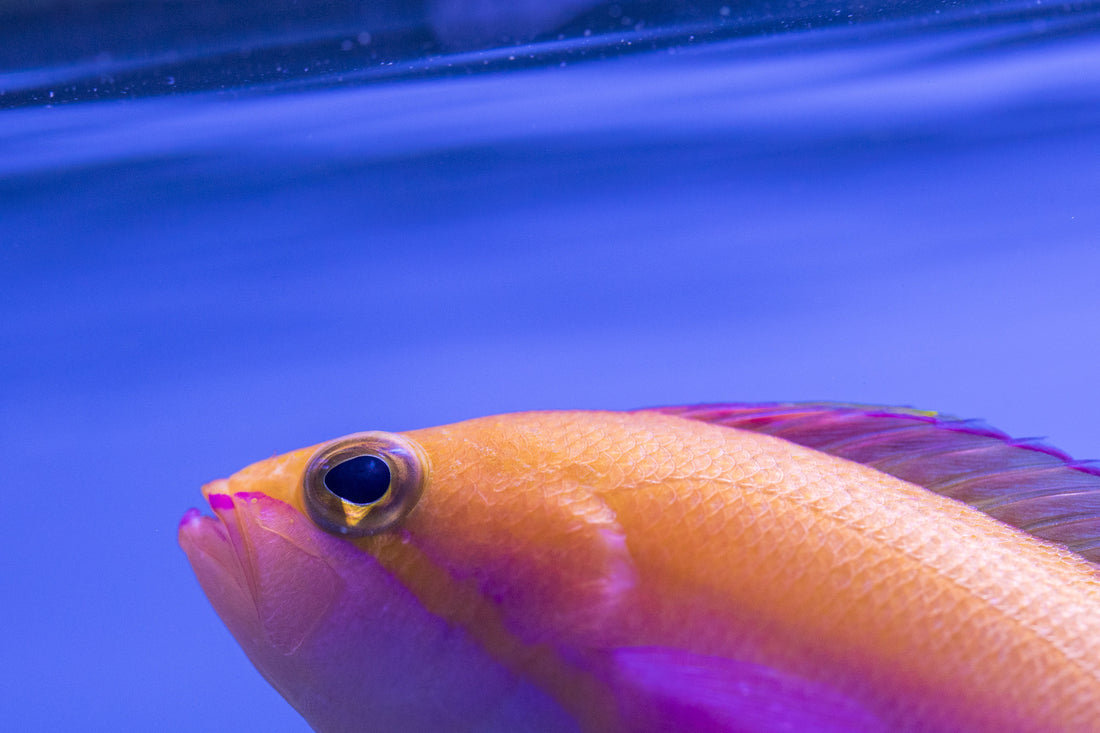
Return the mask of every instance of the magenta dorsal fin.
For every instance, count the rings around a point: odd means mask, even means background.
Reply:
[[[958,419],[928,411],[834,403],[793,403],[743,404],[739,403],[655,408],[659,412],[776,436],[814,449],[863,464],[970,505],[1003,522],[1045,540],[1061,544],[1093,562],[1100,563],[1100,467],[1091,462],[1076,461],[1059,451],[1032,440],[1016,440],[977,421]]]

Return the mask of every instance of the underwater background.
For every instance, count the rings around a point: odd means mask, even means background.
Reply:
[[[267,456],[363,429],[400,430],[531,408],[622,408],[695,402],[821,399],[909,405],[981,419],[1018,437],[1041,436],[1078,458],[1100,458],[1100,2],[648,2],[456,0],[391,1],[0,0],[0,442],[8,456],[2,517],[0,717],[11,730],[306,731],[308,727],[251,666],[209,606],[174,538],[183,510],[203,503],[198,486]]]

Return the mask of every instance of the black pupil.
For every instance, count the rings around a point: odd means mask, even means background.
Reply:
[[[356,504],[371,504],[382,498],[388,489],[390,482],[390,471],[388,465],[379,457],[366,455],[349,459],[330,469],[325,475],[323,480],[326,488],[341,499]]]

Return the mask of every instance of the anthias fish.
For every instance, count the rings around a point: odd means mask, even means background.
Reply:
[[[1091,731],[1100,725],[1100,471],[1052,449],[977,424],[914,410],[827,404],[705,405],[624,412],[551,411],[501,415],[404,433],[360,433],[264,460],[203,488],[215,518],[190,509],[180,524],[179,539],[206,594],[255,666],[316,730],[327,733],[381,731],[739,731]]]

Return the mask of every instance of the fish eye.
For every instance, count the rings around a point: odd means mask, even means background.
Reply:
[[[348,436],[322,446],[308,462],[303,479],[304,504],[311,519],[324,530],[334,534],[357,537],[379,533],[393,527],[413,509],[421,495],[427,471],[426,459],[423,452],[416,443],[403,436],[382,432],[365,432]]]

